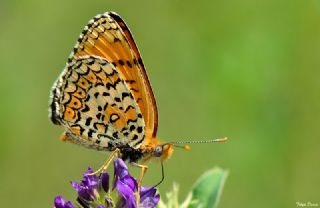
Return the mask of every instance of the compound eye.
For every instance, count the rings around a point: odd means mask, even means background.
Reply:
[[[156,146],[156,147],[154,151],[154,156],[159,157],[161,156],[163,151],[163,147],[160,145]]]

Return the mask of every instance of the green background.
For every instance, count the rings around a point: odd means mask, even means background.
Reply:
[[[224,136],[230,137],[227,143],[193,145],[191,151],[176,150],[172,158],[165,163],[165,181],[159,186],[162,193],[168,192],[175,180],[181,187],[180,198],[184,198],[195,180],[206,170],[217,165],[230,171],[221,199],[220,208],[239,207],[296,207],[296,202],[311,202],[320,204],[320,90],[320,2],[316,0],[259,0],[219,0],[207,1],[165,0],[161,1],[139,0],[100,0],[84,1],[76,0],[34,1],[2,0],[0,4],[0,87],[1,91],[0,114],[0,189],[1,207],[53,207],[53,197],[59,194],[72,201],[76,195],[69,184],[69,180],[80,180],[82,172],[90,165],[97,169],[107,158],[107,154],[58,141],[63,128],[51,124],[48,118],[48,103],[50,87],[62,70],[78,36],[85,25],[96,14],[114,10],[128,22],[140,50],[156,96],[160,115],[158,136],[166,141],[208,139]],[[157,183],[161,176],[159,163],[152,163],[143,184],[150,185]]]

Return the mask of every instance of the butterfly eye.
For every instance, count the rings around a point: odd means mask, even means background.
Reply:
[[[157,145],[159,146],[155,146],[157,147],[155,148],[153,153],[155,157],[159,157],[162,156],[163,148],[163,146],[161,145]]]

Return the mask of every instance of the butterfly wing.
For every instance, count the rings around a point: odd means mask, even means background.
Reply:
[[[132,36],[125,22],[121,18],[120,16],[113,12],[109,12],[102,15],[99,15],[89,22],[80,36],[74,49],[69,58],[69,62],[84,56],[96,56],[104,58],[113,64],[121,75],[126,83],[126,84],[134,99],[137,103],[145,121],[145,128],[147,139],[155,138],[157,131],[158,119],[158,115],[156,103],[140,54]]]
[[[136,149],[140,146],[145,136],[144,129],[145,125],[139,108],[132,94],[121,75],[115,67],[106,60],[99,57],[89,56],[84,56],[70,62],[56,83],[53,93],[53,100],[56,107],[55,118],[57,122],[63,124],[67,130],[66,134],[72,142],[76,143],[100,150],[106,149],[111,151],[116,147],[121,147],[128,145]]]

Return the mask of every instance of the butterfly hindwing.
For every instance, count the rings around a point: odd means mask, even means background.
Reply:
[[[122,76],[113,65],[103,58],[91,56],[85,56],[69,62],[63,73],[57,81],[55,94],[53,94],[53,98],[56,102],[56,119],[66,127],[67,131],[67,135],[77,142],[97,149],[110,149],[128,144],[132,147],[138,148],[144,139],[144,130],[145,124],[138,106],[131,92],[128,88]]]

